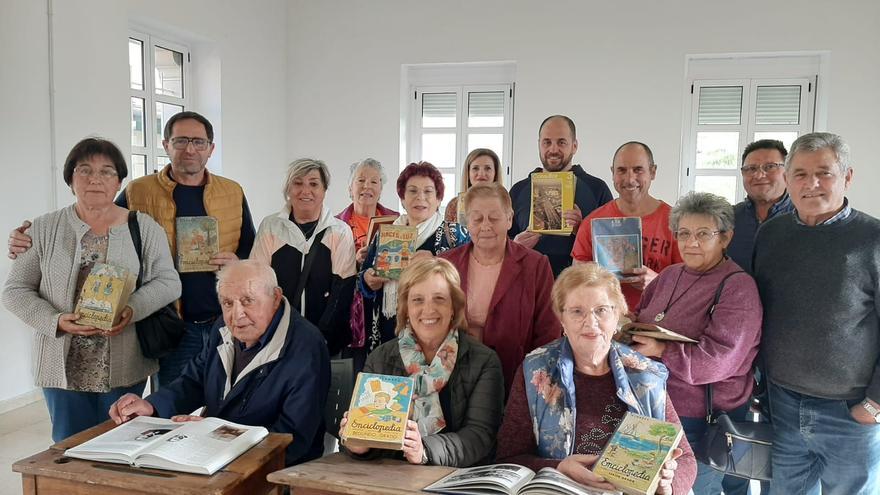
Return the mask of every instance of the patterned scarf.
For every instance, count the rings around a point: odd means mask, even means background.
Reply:
[[[443,223],[443,219],[438,210],[431,217],[417,225],[417,236],[415,244],[416,249],[421,246],[433,235],[434,235]],[[397,298],[398,280],[392,280],[384,284],[383,289],[382,314],[389,319],[397,314]],[[394,220],[393,225],[408,225],[409,217],[406,213]]]
[[[458,330],[450,331],[438,349],[431,363],[427,364],[425,360],[425,356],[416,340],[412,331],[407,324],[398,337],[399,352],[407,373],[414,379],[413,414],[413,420],[418,423],[420,433],[423,437],[440,432],[446,425],[438,393],[445,387],[454,368],[457,358],[459,341]]]

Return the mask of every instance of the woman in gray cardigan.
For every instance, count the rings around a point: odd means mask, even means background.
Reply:
[[[108,419],[109,406],[123,394],[130,392],[141,394],[147,377],[158,370],[157,362],[142,355],[133,324],[180,297],[181,285],[172,262],[165,234],[161,227],[147,215],[137,214],[142,241],[143,283],[130,297],[117,324],[108,331],[77,323],[79,316],[73,312],[82,286],[95,263],[104,263],[124,268],[136,276],[140,267],[128,226],[128,210],[115,205],[113,200],[127,174],[124,156],[112,142],[88,137],[80,142],[68,154],[63,171],[64,180],[72,189],[77,201],[72,205],[36,218],[31,228],[33,247],[17,257],[12,266],[3,291],[3,302],[6,308],[34,329],[33,370],[35,385],[42,387],[52,422],[52,437],[56,442]]]
[[[443,259],[429,258],[415,262],[405,269],[399,281],[398,300],[397,337],[376,348],[367,358],[363,372],[414,377],[413,419],[407,422],[402,455],[410,463],[465,467],[490,461],[494,451],[496,435],[501,423],[505,390],[500,361],[494,351],[468,336],[466,332],[465,298],[455,266]],[[374,449],[347,447],[347,451],[355,458],[371,458],[394,453]],[[340,436],[347,422],[347,412],[340,425]]]

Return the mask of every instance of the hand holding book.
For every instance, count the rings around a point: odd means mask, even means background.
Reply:
[[[571,454],[560,462],[557,468],[560,472],[577,482],[587,486],[604,490],[614,491],[618,489],[602,477],[596,474],[591,471],[599,457],[598,455]]]

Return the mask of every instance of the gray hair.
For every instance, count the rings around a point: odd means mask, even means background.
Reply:
[[[723,232],[731,232],[734,228],[734,209],[724,197],[709,193],[692,191],[681,197],[670,212],[670,226],[673,231],[678,231],[681,219],[688,215],[703,215],[708,216],[714,220],[719,230]]]
[[[243,269],[248,270],[250,274],[248,281],[253,282],[257,282],[271,295],[278,286],[277,277],[274,270],[267,264],[258,260],[248,259],[231,262],[226,265],[217,273],[216,290],[219,297],[221,285],[225,284],[231,273]]]
[[[330,173],[325,163],[320,160],[309,158],[302,158],[296,160],[290,164],[288,170],[284,183],[282,193],[283,197],[287,200],[288,191],[290,186],[296,178],[302,177],[313,170],[318,171],[325,190],[329,189],[330,181]]]
[[[384,185],[386,181],[386,176],[382,164],[377,160],[369,157],[356,162],[352,163],[350,167],[349,186],[352,185],[354,180],[356,171],[361,167],[370,167],[375,169],[379,172],[381,185]]]
[[[830,149],[834,154],[840,170],[843,175],[851,168],[850,159],[850,151],[849,146],[839,135],[826,132],[815,132],[803,135],[799,137],[792,143],[790,151],[786,158],[785,167],[787,173],[790,169],[791,163],[793,158],[797,153],[804,152],[813,152],[825,149]]]

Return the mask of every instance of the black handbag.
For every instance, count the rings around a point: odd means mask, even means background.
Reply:
[[[136,331],[142,354],[146,357],[152,359],[158,359],[166,356],[178,346],[185,332],[185,322],[179,317],[174,303],[172,302],[136,323]],[[139,260],[139,270],[136,284],[138,288],[142,285],[143,271],[142,244],[137,216],[135,211],[129,211],[128,223],[133,243]]]
[[[726,412],[714,413],[712,403],[712,385],[708,383],[705,387],[706,395],[706,415],[707,427],[694,453],[697,460],[717,470],[736,477],[767,481],[771,479],[772,426],[767,423],[745,422],[733,421]],[[724,284],[729,276],[742,272],[738,271],[729,274],[722,280],[716,292],[713,303],[709,310],[710,319],[719,300]]]

